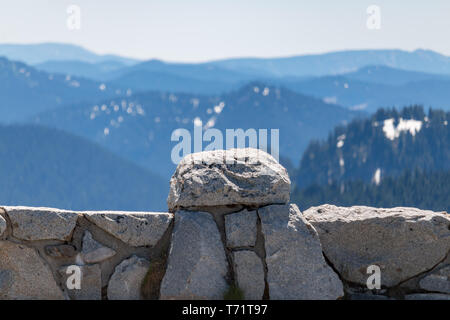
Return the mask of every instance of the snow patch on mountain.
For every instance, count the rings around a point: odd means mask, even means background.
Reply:
[[[407,119],[407,120],[400,118],[396,127],[395,124],[395,118],[385,119],[384,122],[383,131],[387,139],[393,140],[399,137],[402,132],[409,132],[413,136],[415,136],[417,132],[421,131],[422,125],[422,121],[413,119]]]

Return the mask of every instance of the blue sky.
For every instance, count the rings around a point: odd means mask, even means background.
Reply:
[[[112,53],[144,59],[157,58],[169,61],[202,61],[230,57],[254,56],[261,57],[287,56],[300,54],[317,53],[348,49],[393,48],[412,50],[419,48],[430,49],[450,56],[450,0],[419,1],[415,0],[379,0],[375,1],[357,0],[338,1],[334,0],[307,1],[303,0],[278,0],[274,1],[254,0],[126,0],[14,0],[0,3],[0,43],[24,43],[61,42],[79,44],[98,53]],[[369,30],[366,25],[368,15],[366,11],[369,5],[378,5],[381,11],[381,30]],[[81,30],[69,30],[66,24],[68,18],[67,7],[74,4],[81,8]]]

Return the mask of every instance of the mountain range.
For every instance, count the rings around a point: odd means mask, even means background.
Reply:
[[[107,56],[100,56],[79,47],[68,46],[65,50],[59,49],[58,54],[48,49],[47,60],[32,64],[37,68],[43,71],[88,78],[98,81],[107,82],[114,86],[141,91],[152,90],[204,94],[220,94],[237,89],[251,81],[261,81],[275,85],[284,86],[296,92],[322,99],[327,102],[334,103],[350,108],[373,112],[382,107],[400,107],[415,103],[450,110],[449,100],[450,90],[450,58],[429,50],[416,50],[411,52],[399,50],[358,50],[280,58],[251,58],[229,59],[199,63],[171,63],[158,60],[139,61]],[[24,57],[26,48],[28,54],[37,50],[36,56],[44,57],[41,47],[26,46],[21,50],[16,48],[15,55],[6,50],[7,56],[17,58]],[[84,50],[79,59],[74,58],[79,50]],[[32,61],[25,57],[23,61]],[[74,54],[69,54],[72,49]],[[2,52],[0,44],[0,56]]]
[[[110,99],[97,103],[82,103],[44,112],[33,118],[34,123],[59,128],[90,139],[142,166],[163,174],[168,180],[176,167],[171,160],[171,150],[177,144],[171,140],[172,134],[181,129],[187,129],[193,138],[194,125],[200,125],[204,130],[214,127],[225,133],[225,129],[269,129],[280,129],[280,154],[294,162],[298,161],[311,139],[325,138],[329,130],[339,124],[343,124],[356,117],[363,116],[361,112],[351,111],[339,106],[327,104],[319,100],[293,92],[289,90],[255,82],[245,86],[238,90],[219,96],[206,96],[189,94],[153,92],[139,93],[130,96]]]
[[[341,51],[319,54],[309,54],[289,57],[273,58],[240,58],[226,59],[200,63],[188,63],[180,65],[211,66],[258,78],[267,77],[297,77],[335,75],[352,72],[370,65],[382,65],[397,69],[440,74],[450,74],[450,58],[434,51],[419,49],[414,51],[392,50],[353,50]],[[100,55],[76,45],[56,43],[44,43],[42,44],[0,44],[0,56],[4,56],[14,60],[18,60],[33,65],[55,61],[80,61],[95,64],[100,62],[111,61],[119,62],[127,66],[143,62],[136,59],[122,57],[114,55]]]
[[[200,63],[172,63],[156,60],[143,61],[112,55],[100,55],[76,46],[61,44],[0,45],[0,115],[0,145],[3,155],[0,166],[1,189],[0,203],[53,206],[80,210],[89,209],[164,210],[169,178],[175,168],[170,155],[183,128],[194,137],[194,128],[217,129],[225,135],[226,129],[269,129],[279,129],[280,161],[288,168],[293,184],[292,200],[302,205],[315,205],[326,202],[344,205],[363,204],[378,206],[412,205],[426,209],[444,210],[450,207],[447,196],[450,149],[449,117],[450,109],[450,75],[449,58],[431,51],[371,50],[350,51],[282,58],[252,58],[230,59]]]
[[[0,105],[0,117],[3,122],[21,121],[43,111],[84,101],[88,102],[101,101],[110,97],[117,97],[134,92],[157,91],[209,95],[222,95],[240,88],[253,81],[263,82],[275,86],[287,88],[300,94],[314,97],[327,103],[345,107],[351,110],[363,110],[367,112],[374,112],[381,107],[400,107],[413,104],[421,104],[427,107],[431,106],[450,111],[450,75],[429,73],[397,69],[383,65],[369,65],[345,74],[313,77],[309,76],[300,77],[296,76],[272,77],[267,73],[260,77],[236,70],[226,69],[220,64],[208,63],[193,64],[170,63],[154,60],[124,66],[124,62],[107,60],[94,63],[79,60],[73,61],[60,60],[31,66],[4,58],[0,58],[0,75],[3,85],[0,89],[3,98]],[[445,69],[445,59],[441,56],[443,63],[442,68]],[[47,66],[41,70],[39,66]]]

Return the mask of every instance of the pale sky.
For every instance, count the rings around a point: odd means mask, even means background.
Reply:
[[[409,50],[420,48],[434,50],[450,56],[450,0],[370,0],[315,0],[219,0],[17,0],[0,0],[0,43],[26,43],[59,42],[77,44],[98,53],[112,53],[142,59],[158,58],[168,61],[202,61],[232,57],[272,57],[355,49],[391,48]],[[366,11],[370,5],[378,5],[381,10],[381,30],[369,30],[366,25],[368,15]],[[70,30],[67,26],[67,8],[71,5],[77,5],[81,10],[81,30]]]

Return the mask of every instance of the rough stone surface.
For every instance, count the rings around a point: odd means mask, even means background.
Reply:
[[[102,296],[101,269],[97,263],[93,265],[89,265],[79,266],[81,272],[81,276],[80,289],[69,289],[67,286],[67,281],[70,276],[74,274],[71,270],[67,270],[68,266],[62,267],[59,271],[62,277],[62,284],[71,300],[101,300]]]
[[[110,280],[108,286],[107,294],[109,300],[138,300],[142,299],[141,292],[141,287],[150,266],[150,262],[147,260],[133,255],[132,257],[121,262],[115,269],[115,271]]]
[[[394,300],[394,299],[384,295],[378,295],[370,293],[356,293],[358,294],[353,294],[349,296],[349,300]]]
[[[77,219],[79,215],[75,212],[57,209],[49,208],[17,207],[4,207],[4,208],[12,223],[13,235],[18,239],[35,241],[36,240],[61,240],[66,241],[70,239],[73,229],[75,228]]]
[[[6,221],[0,214],[0,236],[2,236],[5,231],[7,227]]]
[[[0,241],[0,299],[36,299],[45,300],[49,299],[54,300],[64,299],[63,293],[56,283],[50,270],[34,249],[7,241]]]
[[[103,261],[112,257],[116,254],[116,251],[112,249],[105,246],[93,239],[92,235],[89,231],[85,231],[83,238],[83,242],[81,255],[84,262],[89,264],[96,263]]]
[[[207,151],[188,155],[180,162],[170,182],[170,190],[167,202],[168,202],[169,211],[173,212],[178,209],[206,206],[239,205],[259,206],[277,203],[289,203],[290,181],[287,171],[270,155],[263,151],[256,149],[248,148],[246,149],[238,149]]]
[[[450,294],[450,265],[440,269],[428,275],[420,280],[419,284],[422,289],[429,291],[445,293]]]
[[[257,210],[261,220],[263,234],[265,239],[266,261],[268,270],[267,279],[271,299],[336,299],[343,296],[343,286],[338,276],[326,262],[323,256],[318,234],[312,225],[301,215],[300,211],[296,205],[271,205]]]
[[[212,217],[209,213],[199,212],[178,211],[175,215],[175,223],[169,256],[167,269],[161,285],[160,296],[161,299],[223,299],[223,296],[228,287],[225,278],[228,270],[228,266],[222,241],[216,224]]]
[[[61,245],[49,245],[45,247],[45,251],[47,255],[52,257],[55,258],[70,258],[76,256],[78,252],[77,252],[76,248],[72,245],[68,245],[65,244]]]
[[[255,246],[257,233],[257,216],[256,211],[243,210],[237,213],[229,214],[225,216],[225,227],[227,242],[227,246],[232,248],[241,247]]]
[[[263,297],[265,288],[264,273],[264,268],[261,260],[254,252],[246,250],[238,251],[233,252],[233,261],[237,284],[240,289],[243,290],[245,299],[250,300],[261,300]]]
[[[347,208],[328,205],[313,207],[304,212],[304,216],[318,231],[325,255],[345,280],[365,285],[368,277],[367,270],[368,266],[373,265],[379,266],[381,270],[381,285],[389,287],[394,286],[405,280],[431,269],[445,258],[450,249],[450,215],[443,213],[438,213],[411,208],[403,208],[381,209],[359,206]]]
[[[405,300],[450,300],[450,295],[444,294],[436,294],[432,293],[428,294],[421,293],[419,294],[410,294],[405,296]]]
[[[155,246],[164,234],[173,218],[173,215],[169,213],[150,212],[146,213],[142,212],[85,212],[84,214],[87,219],[115,237],[132,246]]]

